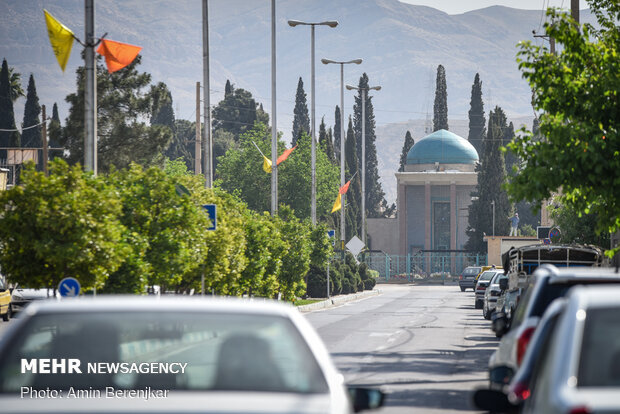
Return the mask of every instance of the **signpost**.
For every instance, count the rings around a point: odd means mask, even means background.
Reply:
[[[211,231],[215,231],[216,229],[216,221],[217,209],[215,204],[205,204],[201,206],[205,209],[211,220],[211,226],[206,229],[206,230]]]
[[[58,287],[58,291],[61,297],[77,297],[80,292],[80,284],[78,280],[72,277],[66,277],[60,281]]]

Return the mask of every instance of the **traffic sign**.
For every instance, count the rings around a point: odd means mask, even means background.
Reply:
[[[356,257],[363,249],[365,246],[363,242],[357,236],[353,236],[353,237],[346,245],[347,249]]]
[[[332,230],[328,230],[327,233],[328,237],[332,238],[335,237],[335,230],[331,229]]]
[[[206,210],[206,211],[211,221],[211,226],[206,229],[206,230],[211,231],[215,231],[216,229],[216,221],[217,209],[215,204],[205,204],[201,206]]]
[[[66,277],[59,282],[58,289],[59,294],[63,297],[75,297],[79,295],[80,291],[80,284],[78,280],[72,277]]]

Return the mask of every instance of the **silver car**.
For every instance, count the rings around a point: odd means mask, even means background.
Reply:
[[[495,310],[498,299],[501,293],[501,291],[499,283],[501,279],[508,279],[508,276],[502,272],[498,272],[492,279],[485,291],[483,301],[483,317],[488,320],[491,319],[491,315]]]
[[[0,405],[3,413],[70,412],[88,412],[95,407],[98,413],[130,412],[277,413],[348,413],[355,407],[359,409],[381,406],[382,394],[376,390],[354,389],[347,390],[324,345],[312,327],[294,307],[273,302],[177,297],[143,297],[129,296],[86,298],[58,301],[42,301],[31,303],[0,341]]]

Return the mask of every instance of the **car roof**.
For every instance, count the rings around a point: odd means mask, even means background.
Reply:
[[[549,284],[555,284],[574,283],[577,281],[592,282],[596,282],[608,280],[611,282],[615,282],[620,281],[620,273],[616,272],[615,268],[597,267],[575,267],[561,268],[551,265],[545,264],[538,269],[534,274],[538,277],[549,277]]]
[[[578,302],[581,308],[620,307],[620,285],[581,285],[571,289],[569,296],[569,300]]]

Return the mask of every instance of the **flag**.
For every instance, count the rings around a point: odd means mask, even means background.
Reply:
[[[345,195],[348,190],[349,186],[351,182],[351,180],[348,181],[348,182],[339,189],[339,194]]]
[[[341,195],[340,191],[335,202],[332,209],[331,213],[333,213],[341,209],[342,205],[341,204],[342,193]]]
[[[285,161],[292,152],[293,150],[297,148],[297,145],[295,145],[295,146],[291,148],[284,151],[283,154],[278,157],[277,161],[277,165],[278,165],[282,162]]]
[[[111,40],[103,39],[97,50],[97,52],[105,57],[107,67],[110,74],[125,67],[132,63],[142,48],[142,47],[132,45]]]
[[[263,170],[267,173],[271,173],[272,171],[272,162],[268,158],[263,155],[264,160],[263,163]]]
[[[48,34],[53,51],[62,70],[64,72],[66,66],[70,55],[74,38],[74,35],[72,31],[56,19],[48,12],[44,8],[44,12]]]

